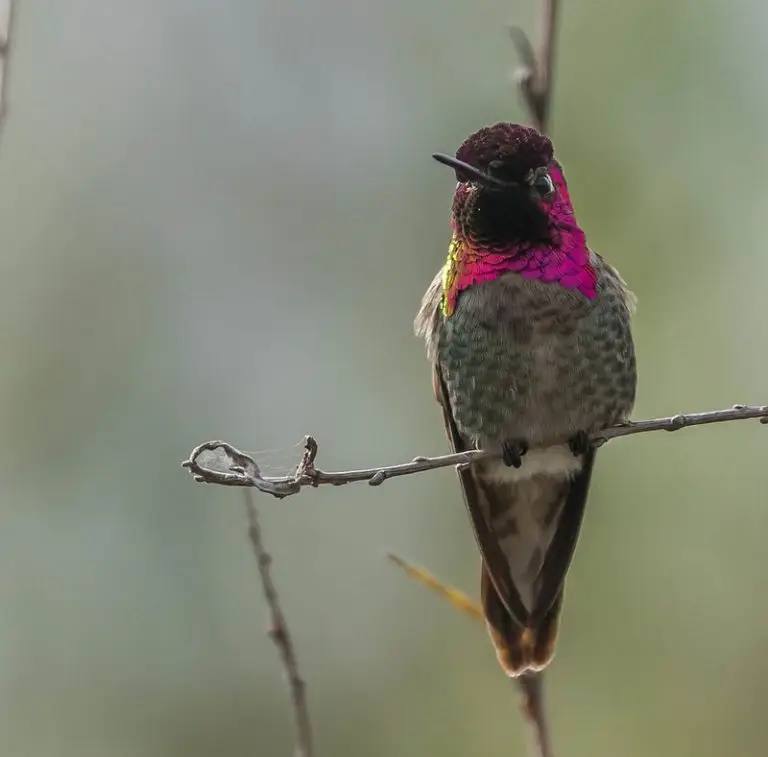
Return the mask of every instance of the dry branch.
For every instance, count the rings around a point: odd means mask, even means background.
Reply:
[[[416,457],[411,462],[382,467],[326,473],[314,467],[319,446],[312,436],[306,436],[303,456],[293,475],[282,477],[264,477],[252,457],[223,441],[211,441],[198,445],[183,464],[198,482],[253,488],[280,498],[296,494],[304,487],[325,484],[342,485],[366,480],[370,485],[379,485],[388,479],[451,466],[472,464],[476,460],[493,456],[491,452],[479,450],[432,457]],[[290,688],[297,731],[296,757],[312,757],[311,731],[304,684],[300,676],[291,639],[269,571],[270,558],[263,546],[256,511],[250,491],[246,491],[246,502],[249,520],[249,535],[259,567],[263,587],[273,620],[271,635],[279,650]],[[627,423],[607,428],[592,436],[591,442],[598,447],[612,439],[654,431],[674,431],[693,426],[757,418],[762,423],[768,423],[768,406],[736,405],[728,409],[671,416]],[[536,751],[539,757],[553,757],[543,695],[543,679],[541,674],[523,676],[517,680],[523,696],[523,711],[531,726]],[[444,584],[422,569],[417,569],[391,554],[392,559],[410,575],[449,599],[453,605],[474,616],[479,609],[466,595]],[[207,455],[214,463],[204,461]]]
[[[538,54],[534,49],[527,36],[521,28],[516,26],[509,27],[510,35],[521,60],[521,65],[516,74],[517,83],[535,126],[541,133],[547,133],[549,129],[549,118],[552,89],[555,46],[559,0],[542,0],[541,27],[541,40]]]
[[[264,596],[270,612],[271,620],[270,636],[277,647],[288,682],[296,726],[296,738],[295,757],[313,757],[310,717],[306,697],[306,685],[300,675],[296,654],[277,591],[271,576],[270,569],[272,560],[263,543],[258,516],[251,491],[245,491],[245,504],[249,525],[249,537],[259,570]]]
[[[544,134],[549,133],[549,118],[553,84],[553,72],[559,0],[541,0],[540,49],[536,53],[526,34],[518,27],[511,27],[510,32],[513,42],[517,48],[522,64],[518,72],[517,82],[525,103],[537,129]],[[523,696],[523,712],[531,726],[536,752],[540,757],[553,757],[543,691],[543,673],[522,676],[519,680],[519,686]]]
[[[307,435],[302,459],[293,475],[280,477],[266,477],[261,475],[258,465],[251,457],[227,442],[218,440],[205,442],[197,446],[182,465],[189,470],[197,482],[240,487],[252,487],[281,499],[296,494],[304,487],[315,487],[322,484],[342,485],[364,481],[373,486],[379,485],[388,479],[451,466],[466,465],[481,459],[497,456],[494,452],[479,450],[429,457],[416,457],[412,461],[393,465],[344,471],[326,472],[314,467],[318,448],[313,437]],[[604,429],[590,437],[594,445],[599,446],[613,439],[654,431],[675,431],[694,426],[740,420],[756,419],[768,424],[768,406],[736,405],[729,409],[677,415],[661,418],[629,422]]]

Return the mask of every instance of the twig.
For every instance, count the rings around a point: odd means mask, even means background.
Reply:
[[[197,446],[182,465],[190,470],[196,481],[230,486],[251,487],[280,498],[298,493],[306,486],[325,484],[341,485],[366,480],[371,485],[379,485],[389,478],[407,475],[454,465],[467,465],[477,460],[494,456],[493,452],[478,450],[435,457],[417,457],[413,461],[392,466],[337,472],[324,472],[314,467],[319,446],[312,436],[307,436],[301,461],[293,475],[284,477],[263,477],[256,463],[251,457],[224,441],[210,441]],[[270,559],[262,545],[256,510],[250,492],[246,491],[250,537],[258,562],[265,594],[271,610],[273,621],[272,637],[279,648],[290,686],[297,731],[296,757],[311,757],[311,734],[303,681],[299,675],[291,640],[268,569]],[[604,429],[591,437],[592,444],[599,446],[612,439],[653,431],[675,431],[692,426],[748,419],[759,419],[761,423],[768,423],[768,406],[736,405],[732,408],[632,422]],[[552,757],[551,739],[546,715],[542,673],[521,676],[517,682],[523,696],[523,711],[531,726],[538,757]],[[476,615],[477,609],[473,602],[461,592],[444,584],[422,569],[416,569],[401,559],[389,556],[411,576],[449,599],[454,605],[471,615]],[[218,459],[219,466],[213,467],[201,460],[207,454]]]
[[[248,455],[227,442],[218,440],[205,442],[196,447],[182,466],[188,469],[197,482],[231,486],[252,487],[281,499],[296,494],[307,486],[315,487],[322,484],[343,485],[356,482],[367,481],[369,485],[376,486],[391,478],[414,474],[446,467],[467,465],[478,460],[498,456],[492,451],[476,450],[431,457],[416,457],[412,461],[388,466],[333,472],[326,472],[316,468],[317,443],[312,436],[307,436],[302,461],[293,475],[280,477],[263,477],[256,462]],[[600,446],[610,440],[653,431],[675,431],[692,426],[750,419],[760,419],[761,423],[768,423],[768,406],[737,405],[727,409],[695,413],[631,422],[607,428],[589,437],[595,446]],[[213,458],[218,464],[205,461],[206,456]]]
[[[517,73],[517,83],[535,126],[542,133],[549,133],[550,107],[552,97],[555,44],[559,0],[541,0],[540,45],[537,55],[526,35],[519,27],[510,27],[510,33],[523,65]],[[532,726],[537,753],[541,757],[553,757],[546,713],[543,685],[543,672],[522,676],[518,682],[524,701],[523,710]]]
[[[269,634],[278,649],[289,686],[296,725],[296,736],[295,757],[313,757],[310,717],[306,699],[306,685],[300,675],[295,651],[276,588],[271,578],[270,567],[272,560],[263,544],[257,510],[254,504],[251,491],[245,491],[244,496],[249,525],[249,536],[254,554],[256,558],[264,594],[271,616],[271,626]]]
[[[542,672],[537,673],[525,673],[516,680],[523,696],[523,704],[522,709],[525,716],[531,725],[532,735],[537,754],[541,757],[552,757],[552,748],[546,711],[544,691],[544,676]]]
[[[542,0],[541,40],[538,55],[534,50],[527,35],[520,27],[510,26],[509,32],[520,57],[522,64],[516,75],[517,82],[536,127],[541,133],[547,133],[549,129],[549,118],[552,93],[552,78],[554,63],[555,45],[559,0]]]

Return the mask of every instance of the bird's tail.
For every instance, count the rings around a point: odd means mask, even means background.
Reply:
[[[551,661],[555,652],[559,615],[562,603],[562,590],[543,620],[532,628],[521,626],[512,618],[500,599],[483,564],[481,583],[482,604],[487,628],[501,666],[508,676],[515,679],[523,697],[523,712],[531,727],[534,753],[538,757],[553,757],[552,749],[543,688],[543,670]]]
[[[482,603],[487,628],[501,666],[508,676],[516,678],[529,672],[540,672],[551,662],[555,652],[559,617],[562,601],[562,589],[546,616],[534,627],[524,627],[516,622],[502,602],[483,564],[481,582],[481,591]]]

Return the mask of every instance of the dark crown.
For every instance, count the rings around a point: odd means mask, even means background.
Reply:
[[[548,165],[553,158],[553,147],[550,139],[533,128],[513,123],[500,122],[483,128],[474,133],[463,142],[456,154],[456,158],[482,170],[488,170],[490,162],[501,161],[504,178],[515,181],[523,181],[532,169]],[[466,178],[457,171],[457,178],[460,182]]]

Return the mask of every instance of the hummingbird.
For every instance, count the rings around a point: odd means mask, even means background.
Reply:
[[[527,679],[543,670],[554,656],[565,581],[582,524],[596,452],[590,437],[604,428],[627,420],[633,408],[636,389],[636,362],[630,323],[636,300],[617,271],[587,245],[586,235],[577,222],[561,164],[556,160],[550,139],[532,127],[503,122],[480,129],[463,142],[454,156],[435,154],[434,159],[454,170],[457,182],[451,209],[451,235],[446,261],[425,294],[414,324],[417,335],[425,339],[435,397],[442,407],[445,429],[454,452],[482,449],[496,453],[457,470],[481,557],[481,602],[488,632],[502,670],[510,677]]]

